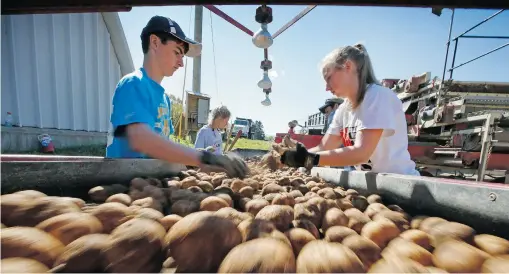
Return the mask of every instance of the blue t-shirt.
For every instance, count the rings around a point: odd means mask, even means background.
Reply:
[[[171,103],[169,97],[165,94],[164,89],[160,84],[154,81],[148,76],[143,68],[141,68],[125,76],[119,81],[113,96],[110,121],[110,128],[108,134],[108,142],[106,150],[106,158],[148,158],[146,155],[133,151],[128,144],[127,136],[114,136],[113,133],[117,127],[127,125],[134,123],[143,123],[162,136],[169,139],[171,135],[174,131],[171,119]]]

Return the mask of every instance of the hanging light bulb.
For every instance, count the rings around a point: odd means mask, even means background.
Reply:
[[[270,47],[273,43],[273,39],[271,35],[267,29],[267,24],[261,24],[261,28],[253,35],[252,40],[253,43],[256,47],[265,49]]]
[[[269,97],[269,96],[268,92],[265,96],[265,100],[261,101],[261,104],[264,106],[269,106],[271,105],[271,101]]]
[[[265,71],[264,70],[262,79],[257,84],[259,88],[264,89],[270,89],[272,85],[272,83],[268,75],[268,71]]]

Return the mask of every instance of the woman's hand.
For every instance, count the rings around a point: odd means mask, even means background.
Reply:
[[[281,162],[286,165],[292,167],[305,167],[306,169],[310,169],[314,166],[317,166],[319,161],[319,155],[311,153],[309,153],[302,143],[298,142],[295,148],[287,150],[281,155]]]

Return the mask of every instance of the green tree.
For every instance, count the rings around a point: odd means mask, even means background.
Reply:
[[[264,140],[265,138],[264,126],[263,125],[261,121],[257,120],[253,123],[252,128],[252,130],[253,138],[257,140]]]
[[[184,121],[185,117],[180,117],[184,114],[183,111],[184,111],[182,99],[170,94],[169,96],[171,101],[171,119],[175,130],[174,135],[179,136],[180,124],[181,122],[184,123]],[[184,125],[183,123],[182,126],[182,130],[184,130]]]

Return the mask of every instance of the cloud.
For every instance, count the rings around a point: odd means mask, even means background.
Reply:
[[[270,78],[274,78],[273,79],[278,77],[279,75],[277,71],[275,70],[270,70],[268,74]]]
[[[280,73],[283,78],[285,75],[285,70],[281,70],[281,71]]]

